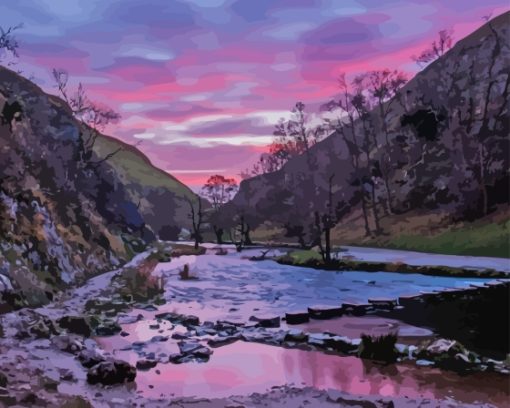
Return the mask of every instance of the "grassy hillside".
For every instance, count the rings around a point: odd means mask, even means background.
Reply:
[[[123,150],[118,153],[110,160],[110,164],[115,167],[122,177],[132,182],[138,183],[144,186],[156,188],[164,188],[173,191],[179,196],[192,198],[196,196],[188,187],[169,174],[160,169],[156,168],[144,154],[134,147],[112,137],[103,135],[97,139],[94,149],[96,153],[99,157],[103,157],[123,146]]]
[[[472,225],[468,225],[438,234],[430,236],[412,235],[403,235],[389,239],[386,246],[390,248],[413,250],[436,253],[480,256],[503,257],[510,258],[510,220],[502,222],[496,222],[483,225],[476,223]]]

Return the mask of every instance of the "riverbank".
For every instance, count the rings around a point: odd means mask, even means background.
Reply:
[[[0,385],[0,402],[24,406],[115,407],[141,405],[166,407],[171,400],[185,407],[268,406],[296,406],[310,404],[315,407],[348,406],[354,399],[375,408],[404,402],[409,406],[446,403],[456,406],[479,405],[486,402],[498,406],[505,397],[501,392],[501,374],[477,373],[482,377],[468,377],[485,386],[482,391],[471,392],[464,384],[465,380],[453,376],[448,383],[453,395],[439,390],[440,378],[446,374],[438,368],[399,365],[399,375],[387,375],[394,365],[382,368],[354,355],[333,355],[332,344],[342,345],[345,341],[318,329],[302,330],[307,336],[306,345],[300,335],[284,339],[295,330],[285,326],[283,319],[279,328],[264,327],[265,323],[248,319],[253,315],[259,319],[277,311],[285,311],[306,299],[337,302],[342,288],[350,287],[358,295],[370,290],[391,290],[391,285],[370,284],[363,273],[353,272],[353,280],[326,281],[330,272],[315,272],[318,286],[310,282],[310,271],[303,268],[281,266],[271,261],[250,262],[234,251],[222,256],[211,254],[197,256],[182,246],[178,251],[165,251],[165,257],[150,251],[140,255],[123,268],[93,278],[83,286],[69,291],[47,306],[33,310],[21,310],[1,316],[5,334],[0,340],[0,371],[5,374],[5,386]],[[164,291],[145,301],[133,298],[118,285],[134,273],[132,268],[144,270],[155,257],[165,260],[151,269],[149,282],[157,282]],[[359,371],[358,378],[366,378],[359,383],[344,382],[343,375]],[[182,280],[178,272],[187,264],[196,279]],[[435,278],[439,285],[454,285],[452,278]],[[214,338],[225,345],[218,348],[207,343]],[[129,382],[110,386],[105,378]],[[241,323],[217,325],[226,318]],[[401,349],[401,359],[409,355],[409,349]],[[371,319],[373,328],[383,321]],[[341,389],[348,392],[326,391],[330,388]],[[383,376],[392,380],[381,382]],[[326,292],[331,286],[336,292]],[[244,394],[240,397],[230,397],[234,394]],[[492,396],[485,402],[484,395]]]
[[[378,262],[352,259],[349,255],[342,255],[342,252],[337,252],[333,254],[334,258],[328,263],[323,260],[318,252],[311,250],[299,250],[295,251],[291,251],[284,255],[273,258],[280,264],[326,270],[341,271],[391,272],[396,272],[406,274],[413,274],[417,273],[422,275],[452,277],[475,278],[505,279],[510,276],[509,272],[488,268],[474,268],[458,267],[439,265],[414,265],[401,262]]]

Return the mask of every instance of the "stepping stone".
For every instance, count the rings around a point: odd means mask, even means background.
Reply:
[[[384,309],[393,309],[396,305],[397,307],[397,299],[387,298],[370,298],[372,299],[368,299],[368,302],[374,306],[374,307]]]
[[[372,309],[372,306],[368,303],[346,302],[345,301],[342,305],[343,312],[352,314],[356,316],[360,316],[365,315],[367,311]]]
[[[272,328],[276,328],[280,327],[280,316],[251,316],[249,320],[257,322],[259,327]]]
[[[401,306],[408,306],[423,302],[423,297],[420,295],[403,295],[398,298],[398,304]]]
[[[292,312],[287,312],[285,315],[286,320],[287,324],[300,324],[304,323],[309,322],[309,316],[310,318],[308,311],[294,311]]]
[[[342,314],[342,306],[313,306],[308,308],[308,311],[311,319],[328,319],[341,316]]]

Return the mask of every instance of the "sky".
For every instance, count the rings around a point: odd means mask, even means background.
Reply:
[[[509,9],[508,0],[434,0],[430,1],[374,0],[29,0],[0,0],[0,27],[24,24],[17,33],[20,49],[19,67],[47,92],[57,93],[51,78],[52,67],[69,71],[71,87],[82,82],[90,99],[109,106],[121,114],[121,120],[107,130],[109,134],[131,144],[142,141],[139,147],[156,165],[197,190],[212,173],[239,178],[239,173],[252,165],[270,142],[274,124],[282,117],[287,117],[292,106],[298,101],[304,102],[310,112],[336,95],[336,78],[341,71],[352,75],[373,69],[398,68],[413,76],[419,69],[410,58],[427,46],[441,29],[453,29],[456,41],[483,25],[483,16],[495,16]]]

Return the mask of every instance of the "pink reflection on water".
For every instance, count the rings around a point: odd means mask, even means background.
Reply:
[[[159,364],[156,368],[146,372],[139,371],[136,379],[137,387],[145,396],[173,396],[222,397],[232,395],[266,391],[273,386],[289,384],[313,386],[320,389],[334,388],[354,394],[410,397],[443,398],[450,397],[463,402],[489,402],[504,407],[509,395],[507,379],[503,376],[488,374],[474,374],[463,377],[451,372],[405,364],[381,366],[353,357],[343,357],[314,352],[287,349],[252,343],[237,342],[229,346],[214,349],[214,353],[208,363],[191,363],[179,365],[167,364]],[[123,355],[132,362],[136,362],[136,354]]]

